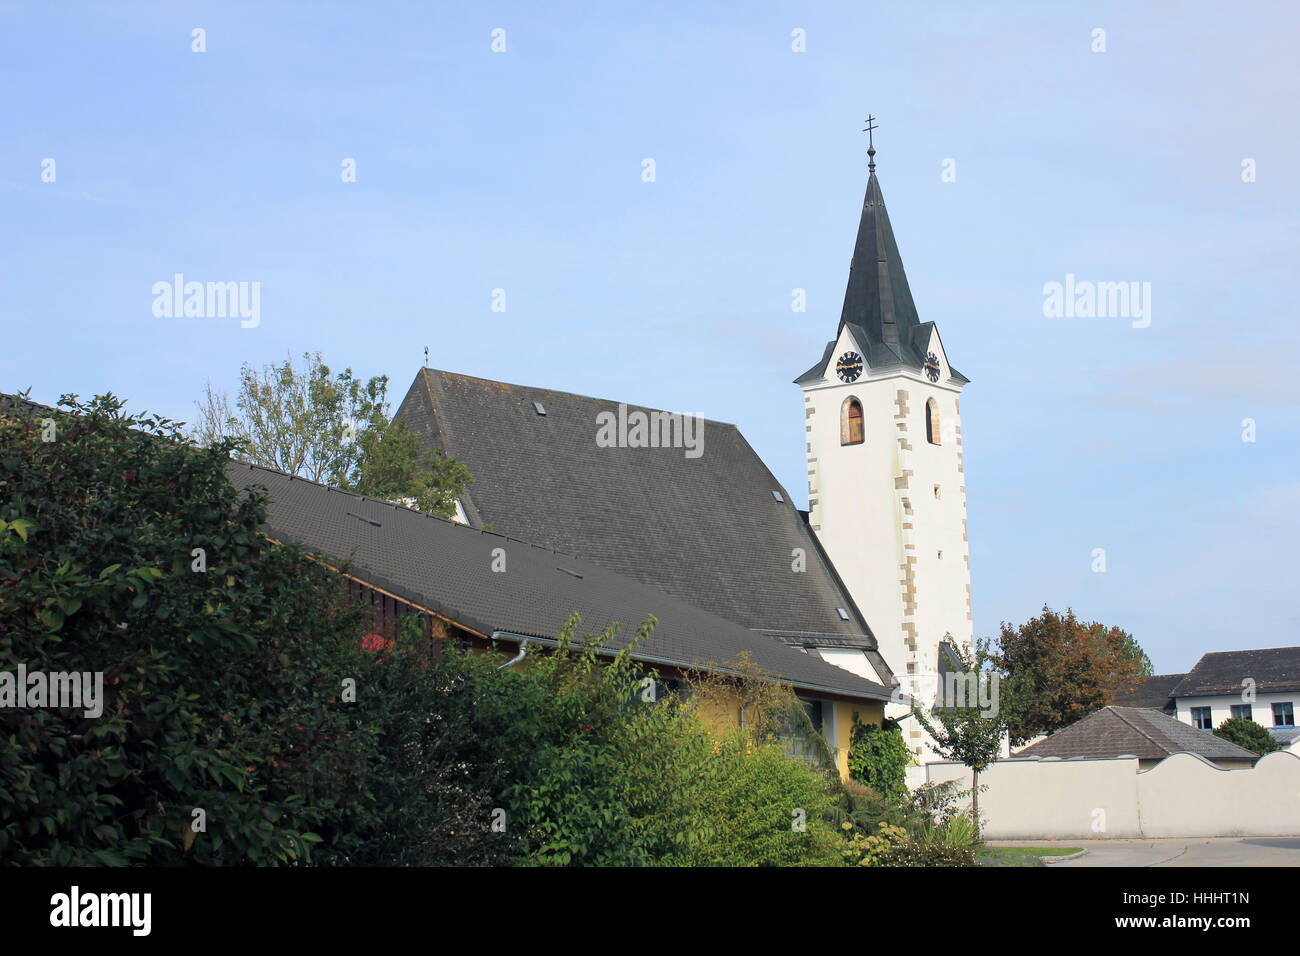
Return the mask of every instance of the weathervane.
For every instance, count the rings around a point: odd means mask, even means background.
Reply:
[[[428,358],[429,350],[426,345],[424,348],[424,366],[428,368]]]
[[[874,172],[875,168],[874,157],[875,153],[873,141],[873,130],[879,127],[875,123],[875,117],[869,114],[866,121],[867,125],[862,131],[869,133],[869,146],[868,150],[869,164],[869,172]]]

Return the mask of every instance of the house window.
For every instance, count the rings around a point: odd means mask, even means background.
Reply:
[[[815,766],[820,762],[820,749],[809,738],[807,725],[796,726],[793,718],[784,718],[778,734],[787,756]],[[811,726],[811,731],[820,736],[824,728],[823,705],[822,700],[812,700],[800,698],[799,703]]]
[[[801,700],[802,705],[805,712],[813,726],[819,733],[823,731],[823,701],[819,700]]]
[[[863,413],[861,403],[854,397],[850,396],[842,403],[841,416],[841,445],[848,445],[864,443]]]
[[[1293,702],[1277,702],[1272,704],[1273,718],[1275,727],[1294,727],[1295,723],[1293,706]]]
[[[926,436],[929,443],[935,445],[940,445],[940,427],[939,414],[936,401],[932,398],[927,400],[925,408],[926,420]]]
[[[1252,705],[1248,704],[1230,705],[1230,712],[1232,718],[1241,718],[1248,721],[1253,721],[1253,714]]]
[[[1199,729],[1208,730],[1212,730],[1211,707],[1193,707],[1191,710],[1191,716],[1192,724]]]

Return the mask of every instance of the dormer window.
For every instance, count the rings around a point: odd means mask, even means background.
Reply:
[[[849,396],[842,405],[841,414],[841,445],[848,445],[861,444],[864,440],[863,413],[861,403],[855,397]]]

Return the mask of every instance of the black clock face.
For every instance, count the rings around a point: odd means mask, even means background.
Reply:
[[[940,365],[936,355],[932,352],[929,352],[926,358],[924,368],[927,376],[931,382],[937,382],[940,375]]]
[[[863,372],[863,359],[857,352],[848,351],[838,359],[836,367],[837,375],[845,382],[854,382]]]

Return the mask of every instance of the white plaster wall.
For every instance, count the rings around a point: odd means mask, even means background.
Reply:
[[[1210,706],[1213,726],[1217,727],[1231,716],[1231,707],[1245,703],[1239,694],[1199,697],[1182,697],[1176,699],[1177,718],[1184,723],[1192,724],[1191,711],[1193,707]],[[1255,722],[1266,728],[1273,727],[1272,703],[1277,702],[1291,702],[1295,713],[1300,717],[1300,693],[1257,693],[1254,701],[1250,701],[1252,708],[1252,717]]]
[[[1300,755],[1287,750],[1262,757],[1252,768],[1225,770],[1191,754],[1177,754],[1140,773],[1136,757],[1101,760],[1014,759],[995,763],[979,777],[989,788],[979,795],[980,811],[988,839],[1067,839],[1300,835]],[[970,788],[971,772],[960,764],[941,762],[926,765],[928,781],[961,780],[962,789]]]
[[[1138,798],[1144,837],[1189,836],[1256,836],[1300,834],[1300,757],[1288,752],[1276,752],[1258,760],[1252,770],[1223,770],[1191,754],[1176,754],[1147,771],[1138,774]]]
[[[862,650],[849,648],[835,648],[819,647],[816,652],[826,661],[847,670],[865,679],[878,683],[885,683],[876,671]]]
[[[1119,758],[1103,760],[1053,760],[1015,759],[997,762],[980,775],[980,784],[989,787],[979,794],[980,815],[984,823],[984,836],[989,839],[1092,839],[1104,837],[1120,838],[1141,836],[1137,797],[1137,758]],[[971,772],[961,764],[944,762],[927,764],[929,782],[959,779],[963,790],[971,787]]]
[[[805,386],[809,465],[810,521],[879,642],[881,653],[900,680],[907,680],[910,671],[918,677],[935,675],[939,642],[949,635],[967,645],[973,636],[968,600],[970,582],[965,523],[964,475],[959,470],[959,387],[947,385],[949,370],[935,336],[931,346],[941,358],[940,380],[934,385],[917,373],[895,371],[878,375],[868,370],[855,383],[841,383],[834,371],[835,360],[847,350],[865,354],[846,328],[837,342],[828,371],[821,381]],[[865,441],[858,445],[841,445],[840,418],[843,402],[852,395],[862,403]],[[940,445],[926,442],[925,405],[930,397],[938,403]],[[902,564],[914,557],[915,608],[909,616],[905,609]],[[897,397],[900,389],[907,393],[906,431],[899,429]],[[904,622],[915,625],[918,645],[914,655],[906,645]],[[912,726],[907,727],[909,747],[921,743]],[[907,706],[895,705],[887,711],[891,717],[907,713]],[[898,487],[905,471],[909,471],[906,490]]]

